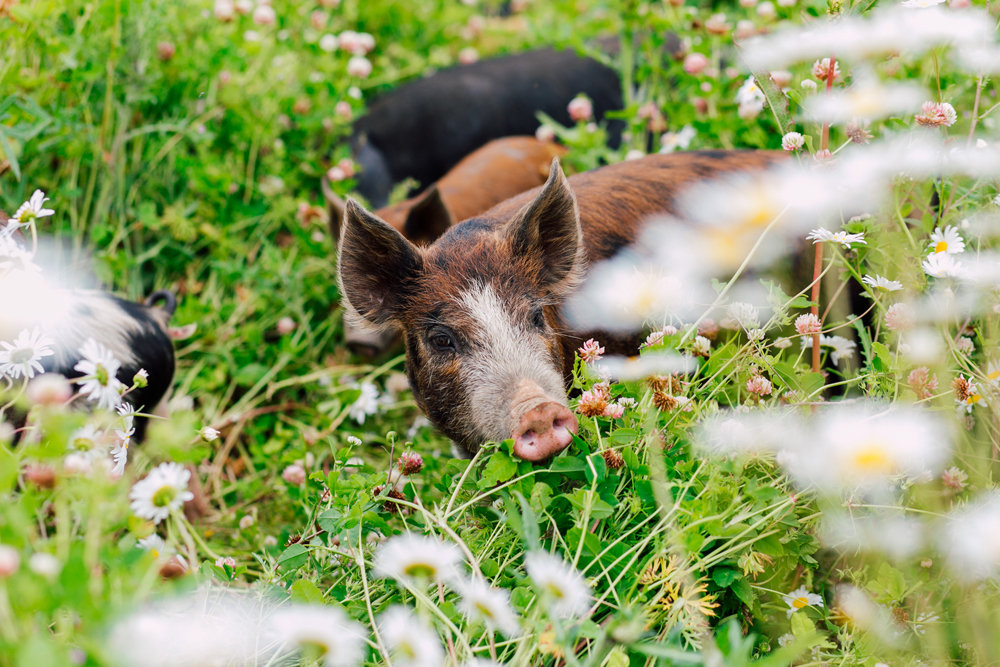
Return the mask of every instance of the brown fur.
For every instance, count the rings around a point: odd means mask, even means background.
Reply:
[[[463,297],[487,284],[503,305],[504,316],[530,345],[543,345],[547,359],[566,378],[572,367],[574,349],[588,337],[598,337],[611,353],[635,354],[640,339],[614,339],[599,332],[570,332],[559,311],[563,301],[584,276],[589,263],[608,258],[637,238],[647,216],[674,212],[675,198],[690,184],[730,171],[763,169],[786,157],[779,153],[744,151],[704,151],[653,156],[609,166],[566,179],[555,164],[546,184],[501,203],[480,216],[453,226],[429,248],[420,249],[352,202],[340,247],[341,285],[350,316],[377,326],[397,326],[403,329],[407,352],[407,371],[416,400],[434,424],[463,448],[473,452],[484,440],[510,437],[498,432],[487,433],[476,425],[484,408],[480,388],[463,385],[472,359],[503,365],[504,359],[489,360],[490,354],[511,356],[511,352],[487,349],[482,330],[462,302]],[[505,406],[516,387],[505,385],[486,388]]]

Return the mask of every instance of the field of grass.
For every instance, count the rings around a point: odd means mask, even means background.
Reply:
[[[153,420],[147,441],[130,447],[123,476],[110,471],[118,414],[45,401],[0,358],[0,417],[16,405],[32,411],[20,444],[0,421],[0,667],[276,665],[694,665],[739,667],[994,664],[1000,659],[1000,501],[995,493],[1000,436],[998,219],[1000,167],[995,4],[818,0],[532,0],[500,4],[494,0],[177,0],[0,0],[0,209],[12,216],[39,189],[52,216],[23,216],[24,231],[73,265],[80,282],[138,301],[159,288],[177,292],[177,367],[168,420]],[[611,304],[598,283],[580,294],[599,315],[650,334],[638,363],[663,354],[686,371],[667,376],[594,356],[577,361],[569,405],[580,415],[579,435],[565,452],[542,465],[516,459],[509,441],[486,445],[472,460],[454,459],[449,442],[422,416],[406,384],[400,349],[372,364],[348,354],[320,179],[349,156],[350,123],[378,93],[447,66],[545,45],[575,49],[615,67],[624,81],[626,140],[612,151],[601,126],[551,127],[570,151],[563,163],[570,173],[637,157],[650,149],[785,148],[797,169],[713,184],[688,199],[689,227],[660,227],[670,240],[644,272],[614,264],[598,268],[618,286]],[[154,518],[139,501],[150,471],[184,476],[166,464],[185,465],[203,491],[203,512],[185,516],[181,481]],[[372,35],[375,47],[363,56],[330,46],[348,30]],[[87,424],[108,436],[83,470],[77,440]],[[0,291],[17,270],[0,242]],[[349,178],[331,183],[342,196],[353,191]],[[684,298],[708,295],[696,309]]]

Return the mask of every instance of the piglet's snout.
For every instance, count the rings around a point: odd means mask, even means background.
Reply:
[[[512,401],[511,414],[514,426],[512,436],[514,442],[513,451],[517,457],[530,461],[539,461],[549,458],[566,448],[572,440],[572,433],[577,433],[578,425],[575,415],[566,407],[545,394],[537,384],[525,380],[518,388]]]

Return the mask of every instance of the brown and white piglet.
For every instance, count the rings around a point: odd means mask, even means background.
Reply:
[[[533,137],[515,136],[492,141],[465,157],[443,177],[420,195],[376,211],[375,215],[392,226],[411,242],[419,246],[430,245],[454,223],[481,214],[500,202],[545,183],[552,158],[565,154],[566,148],[551,142],[543,142]],[[395,344],[400,333],[392,327],[376,333],[345,323],[345,344],[353,353],[370,358],[385,352]],[[331,235],[338,241],[346,203],[332,191],[324,178],[322,186],[328,204]]]
[[[483,214],[452,227],[430,247],[418,248],[393,228],[352,201],[348,201],[339,250],[339,278],[350,320],[373,328],[398,327],[403,333],[407,353],[406,369],[415,398],[430,420],[465,452],[474,452],[485,442],[513,438],[515,455],[532,462],[547,459],[568,446],[578,426],[565,393],[577,347],[588,337],[599,337],[609,353],[634,354],[640,340],[615,338],[601,332],[570,331],[562,312],[563,303],[582,281],[590,264],[610,257],[637,238],[644,220],[651,215],[673,212],[675,196],[692,183],[728,171],[763,168],[784,158],[781,154],[747,151],[704,151],[645,157],[566,178],[555,159],[545,185],[506,201]]]

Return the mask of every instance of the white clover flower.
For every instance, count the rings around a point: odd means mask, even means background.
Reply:
[[[348,62],[346,70],[349,76],[361,78],[366,78],[371,74],[373,67],[371,62],[365,56],[353,56]]]
[[[402,667],[441,667],[444,663],[444,653],[439,638],[430,626],[413,614],[410,609],[397,604],[384,612],[379,619],[379,632],[388,649],[393,655],[393,664]]]
[[[792,152],[800,149],[805,145],[805,141],[803,135],[797,132],[788,132],[783,136],[781,144],[784,151]]]
[[[121,393],[125,387],[116,377],[121,364],[108,349],[91,338],[79,350],[82,360],[73,368],[83,374],[82,378],[74,381],[81,385],[80,390],[88,399],[97,403],[99,408],[111,409],[119,405],[121,401]]]
[[[43,192],[36,189],[29,199],[29,201],[22,204],[10,219],[11,222],[15,222],[20,226],[27,226],[38,219],[44,217],[52,216],[56,211],[43,208],[44,202],[48,201]]]
[[[789,606],[786,617],[790,618],[792,614],[801,609],[811,606],[821,608],[824,606],[823,600],[820,596],[810,592],[803,586],[787,594],[783,594],[783,599]]]
[[[569,618],[582,616],[589,610],[591,597],[590,589],[580,572],[567,563],[559,556],[542,551],[535,551],[525,555],[525,569],[540,595],[547,603],[552,614],[559,617]]]
[[[376,386],[369,382],[363,382],[360,386],[361,393],[357,400],[353,403],[349,411],[349,416],[355,420],[358,424],[364,424],[367,416],[376,414],[380,409],[379,394]]]
[[[511,638],[517,636],[520,631],[520,627],[517,616],[511,608],[509,600],[510,596],[508,590],[491,587],[484,579],[460,579],[455,582],[456,588],[461,598],[460,606],[469,618],[473,620],[482,621],[489,629],[500,631],[504,636]]]
[[[807,240],[813,240],[814,244],[821,242],[827,242],[840,243],[844,248],[849,249],[852,243],[856,243],[867,244],[863,233],[850,234],[844,231],[832,232],[822,227],[813,230],[806,236]]]
[[[374,572],[377,577],[391,578],[406,584],[414,585],[422,581],[453,581],[458,577],[463,557],[459,547],[434,538],[408,533],[390,539],[380,546],[375,556]]]
[[[0,371],[0,375],[9,375],[13,380],[22,377],[29,379],[34,377],[36,372],[43,374],[44,370],[40,362],[43,357],[54,355],[49,346],[54,345],[53,341],[37,327],[33,331],[23,330],[12,343],[0,340]]]
[[[963,276],[962,263],[955,260],[950,253],[944,252],[932,254],[925,259],[922,264],[922,268],[927,275],[938,278],[958,278]]]
[[[157,524],[164,520],[173,512],[180,510],[184,503],[193,499],[193,495],[187,488],[191,473],[178,463],[163,463],[150,472],[145,478],[133,485],[129,495],[131,502],[130,508],[138,517],[150,520]]]
[[[325,52],[330,53],[337,50],[339,42],[335,35],[328,33],[322,36],[319,41],[319,48]]]
[[[955,254],[964,252],[965,248],[965,244],[956,227],[949,225],[943,231],[938,226],[931,235],[931,241],[930,248],[933,253],[944,253]]]
[[[889,280],[881,276],[877,275],[873,277],[870,275],[865,275],[862,280],[866,284],[874,289],[885,292],[892,292],[902,289],[902,283],[898,281]]]
[[[711,341],[703,336],[697,336],[691,345],[691,349],[695,354],[703,356],[709,356],[711,349]]]
[[[818,86],[817,82],[811,79],[805,79],[800,83],[800,87],[807,92],[815,92],[818,90]]]
[[[280,609],[270,617],[269,638],[281,646],[295,649],[307,646],[318,650],[319,656],[326,667],[353,667],[362,662],[365,654],[365,629],[335,606],[298,606]]]
[[[748,330],[760,327],[758,309],[751,304],[746,302],[733,302],[727,308],[727,313],[729,317],[737,322],[743,329]]]

